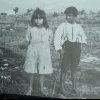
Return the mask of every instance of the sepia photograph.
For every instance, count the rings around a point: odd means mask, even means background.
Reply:
[[[41,98],[43,97],[47,98],[66,99],[100,99],[100,4],[100,0],[0,0],[0,98],[6,98],[5,95],[13,95],[29,97],[37,97]]]

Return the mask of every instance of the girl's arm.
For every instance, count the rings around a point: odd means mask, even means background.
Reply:
[[[54,38],[53,33],[50,29],[49,32],[49,41],[51,45],[52,43]]]
[[[30,32],[30,28],[28,28],[26,33],[26,37],[24,42],[21,44],[20,44],[19,48],[22,49],[26,49],[28,47],[30,40],[31,37]]]
[[[31,38],[31,31],[29,30],[31,30],[30,26],[27,30],[26,35],[26,44],[30,44]]]

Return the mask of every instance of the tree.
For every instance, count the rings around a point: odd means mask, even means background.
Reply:
[[[53,17],[57,17],[58,15],[58,13],[56,12],[54,12]]]
[[[31,9],[27,9],[27,10],[26,14],[29,15],[30,15],[33,10],[32,7]]]
[[[97,17],[100,17],[100,11],[97,12]]]
[[[98,11],[97,14],[100,14],[100,11]]]
[[[17,7],[13,8],[13,10],[15,13],[16,14],[17,14],[19,9],[20,8]]]
[[[78,12],[81,14],[82,15],[86,14],[85,10],[82,10]]]
[[[92,11],[89,12],[90,15],[94,15],[96,13]]]

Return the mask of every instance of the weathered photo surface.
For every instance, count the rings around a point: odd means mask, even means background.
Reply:
[[[46,97],[68,99],[68,98],[73,99],[100,99],[100,4],[100,0],[0,0],[0,94],[16,94],[20,95],[33,96]]]

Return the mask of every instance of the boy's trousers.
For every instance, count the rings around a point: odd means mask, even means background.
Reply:
[[[70,69],[75,70],[78,65],[80,61],[81,49],[81,43],[77,42],[71,42],[67,40],[68,41],[65,41],[62,47],[64,51],[64,54],[62,56],[62,60],[60,66],[62,71],[65,72],[69,70]]]

